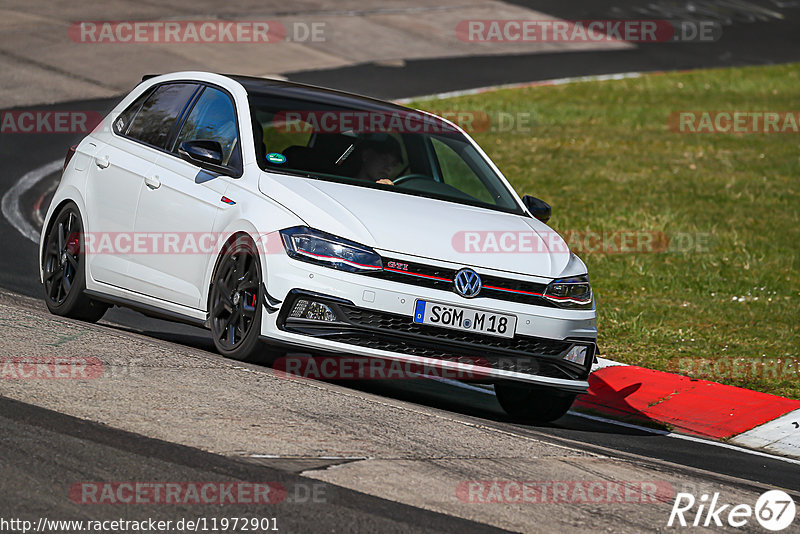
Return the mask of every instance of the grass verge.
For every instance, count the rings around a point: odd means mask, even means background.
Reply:
[[[800,342],[797,325],[800,315],[800,133],[679,134],[668,127],[669,114],[682,110],[798,111],[800,100],[800,64],[774,66],[703,70],[610,81],[502,90],[444,100],[414,101],[410,106],[437,111],[485,111],[489,117],[531,117],[530,130],[486,131],[473,135],[519,192],[541,197],[553,206],[551,226],[565,236],[571,232],[650,232],[672,241],[665,251],[646,253],[579,253],[587,264],[597,298],[600,347],[605,356],[626,363],[698,377],[788,397],[800,399]]]

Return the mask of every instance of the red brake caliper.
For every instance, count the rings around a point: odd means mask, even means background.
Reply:
[[[80,240],[78,234],[74,234],[69,236],[66,248],[67,252],[72,255],[77,255],[79,252],[79,246]]]

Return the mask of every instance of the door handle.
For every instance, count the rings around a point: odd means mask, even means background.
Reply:
[[[98,167],[102,169],[109,167],[110,163],[109,157],[107,156],[96,157],[95,162],[97,166]]]
[[[155,176],[149,176],[145,178],[145,183],[149,188],[153,190],[157,189],[161,186],[161,182],[158,176],[154,175]]]

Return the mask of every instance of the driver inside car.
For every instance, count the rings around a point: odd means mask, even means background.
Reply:
[[[371,140],[367,141],[362,145],[360,154],[361,164],[360,170],[355,177],[361,180],[371,181],[379,184],[394,185],[392,181],[389,177],[392,173],[402,161],[402,155],[399,143],[393,137],[388,137],[384,140]]]

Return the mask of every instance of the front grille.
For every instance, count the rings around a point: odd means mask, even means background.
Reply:
[[[457,270],[437,267],[387,258],[382,258],[384,270],[367,274],[373,277],[430,288],[453,292],[453,281]],[[542,297],[547,284],[542,284],[492,276],[482,274],[476,269],[481,278],[483,287],[480,293],[475,299],[488,298],[531,304],[548,307],[557,307],[554,303]]]

